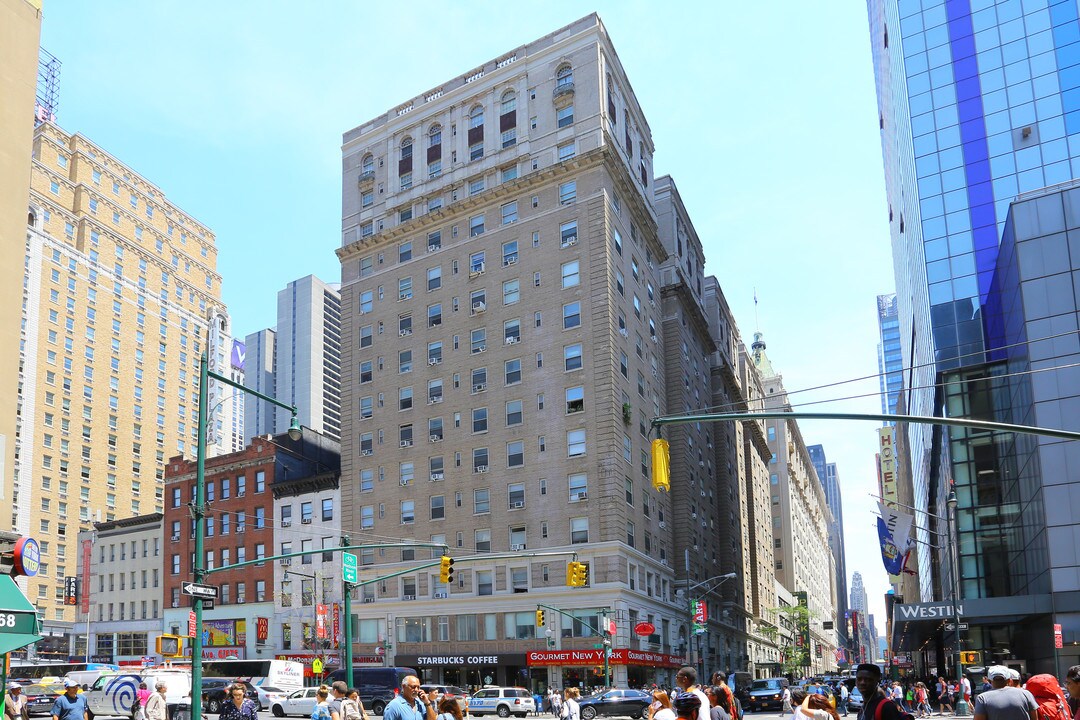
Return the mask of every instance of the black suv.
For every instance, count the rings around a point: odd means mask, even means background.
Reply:
[[[646,713],[646,709],[652,702],[652,697],[648,694],[639,690],[627,689],[614,689],[600,694],[587,697],[578,700],[581,720],[591,720],[598,716],[628,716],[635,719],[643,717]]]
[[[245,688],[245,697],[255,703],[257,708],[261,709],[257,692],[252,684],[245,680],[221,678],[203,678],[202,683],[202,707],[205,712],[211,714],[219,714],[224,703],[230,700],[226,692],[226,688],[235,684],[242,684]]]
[[[766,678],[754,680],[749,690],[749,708],[751,712],[762,710],[775,709],[785,713],[783,698],[784,690],[789,685],[787,678]]]

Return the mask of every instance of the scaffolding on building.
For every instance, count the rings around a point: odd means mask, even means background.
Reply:
[[[44,122],[55,122],[58,107],[59,85],[59,80],[61,61],[43,48],[39,52],[39,63],[37,81],[35,111],[35,127]]]

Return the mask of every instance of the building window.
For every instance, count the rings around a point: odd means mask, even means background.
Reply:
[[[576,200],[576,180],[573,180],[560,184],[559,189],[559,200],[561,205],[564,205],[572,203]]]
[[[563,323],[564,329],[569,329],[577,327],[581,325],[580,308],[580,302],[569,303],[563,306]]]
[[[567,288],[579,285],[580,281],[580,265],[579,261],[576,260],[566,263],[561,266],[562,278],[562,288]]]
[[[589,541],[589,526],[587,517],[570,518],[570,532],[571,544],[587,544]]]
[[[478,489],[474,490],[474,514],[485,514],[490,512],[490,497],[489,490],[485,488],[486,489]]]
[[[586,432],[583,428],[576,430],[567,431],[567,439],[568,457],[578,457],[586,454]]]
[[[574,107],[572,104],[557,110],[557,127],[560,128],[568,127],[574,123]]]

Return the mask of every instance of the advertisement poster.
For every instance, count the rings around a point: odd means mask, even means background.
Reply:
[[[246,646],[246,620],[220,619],[203,619],[203,626],[206,637],[205,646]]]

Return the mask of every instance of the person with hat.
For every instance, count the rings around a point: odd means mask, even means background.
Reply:
[[[698,699],[697,708],[698,712],[696,720],[710,720],[710,716],[709,712],[710,704],[708,699],[698,685],[698,676],[696,670],[693,666],[686,665],[680,668],[677,672],[675,680],[681,694],[690,693]],[[677,714],[679,709],[675,707]]]
[[[702,706],[702,702],[699,696],[700,692],[696,693],[691,691],[684,690],[676,696],[673,704],[678,720],[697,720]]]
[[[4,705],[4,714],[5,720],[29,720],[27,702],[27,698],[21,692],[22,686],[14,682],[8,685],[8,693]]]
[[[1007,687],[1010,674],[1009,668],[999,665],[988,668],[987,675],[994,689],[979,694],[975,700],[974,713],[974,720],[1037,720],[1037,705],[1029,692],[1019,692]]]
[[[80,694],[80,684],[71,678],[64,680],[64,694],[58,696],[52,707],[51,714],[52,720],[90,720],[86,699],[85,695]]]

